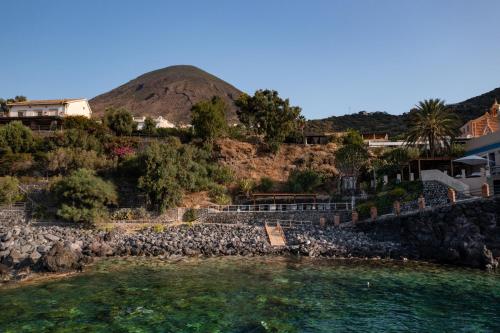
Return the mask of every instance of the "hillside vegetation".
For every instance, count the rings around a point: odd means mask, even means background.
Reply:
[[[363,133],[388,133],[391,137],[398,136],[406,132],[409,120],[409,116],[412,111],[404,113],[400,115],[394,115],[379,111],[375,112],[371,112],[361,111],[361,112],[339,116],[334,116],[323,119],[311,120],[307,122],[307,131],[317,133],[333,131],[344,131],[350,128],[355,129]],[[447,105],[451,111],[455,112],[459,119],[460,125],[468,121],[482,115],[489,110],[495,99],[500,100],[500,88],[496,88],[490,92],[471,98],[459,103]]]

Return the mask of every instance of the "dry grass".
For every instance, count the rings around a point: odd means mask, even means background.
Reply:
[[[278,154],[265,154],[259,152],[256,145],[250,143],[237,141],[229,139],[224,139],[217,142],[220,152],[219,160],[221,164],[225,165],[232,169],[235,174],[236,179],[249,178],[258,181],[263,177],[268,177],[278,182],[282,182],[286,181],[290,172],[297,168],[308,167],[318,171],[333,175],[337,174],[334,164],[333,154],[337,147],[332,143],[325,145],[311,145],[283,144]]]

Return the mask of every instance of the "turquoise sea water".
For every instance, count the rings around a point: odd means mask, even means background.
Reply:
[[[500,332],[500,274],[423,264],[360,261],[306,260],[279,258],[225,258],[193,259],[171,262],[148,258],[137,259],[113,259],[100,262],[84,273],[62,279],[0,287],[0,332],[279,332]]]

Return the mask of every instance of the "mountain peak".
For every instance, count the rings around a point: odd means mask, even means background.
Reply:
[[[191,118],[191,107],[199,101],[206,100],[216,96],[223,98],[228,106],[227,121],[235,121],[237,117],[234,101],[242,94],[240,90],[215,76],[197,67],[190,65],[174,65],[146,73],[108,92],[98,96],[90,100],[94,115],[101,116],[107,107],[123,107],[131,111],[136,116],[150,116],[154,117],[161,116],[174,123],[189,123]]]

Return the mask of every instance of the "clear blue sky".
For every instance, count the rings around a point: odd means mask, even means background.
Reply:
[[[396,114],[408,111],[418,100],[431,97],[440,97],[452,103],[486,92],[500,86],[500,0],[405,0],[271,1],[202,0],[196,1],[117,1],[90,0],[80,1],[1,0],[0,5],[1,20],[0,39],[0,97],[23,94],[32,99],[68,97],[93,97],[130,80],[145,72],[175,64],[192,64],[218,76],[244,91],[251,93],[260,88],[271,88],[301,107],[305,116],[310,119],[366,110],[370,111],[381,110]]]

